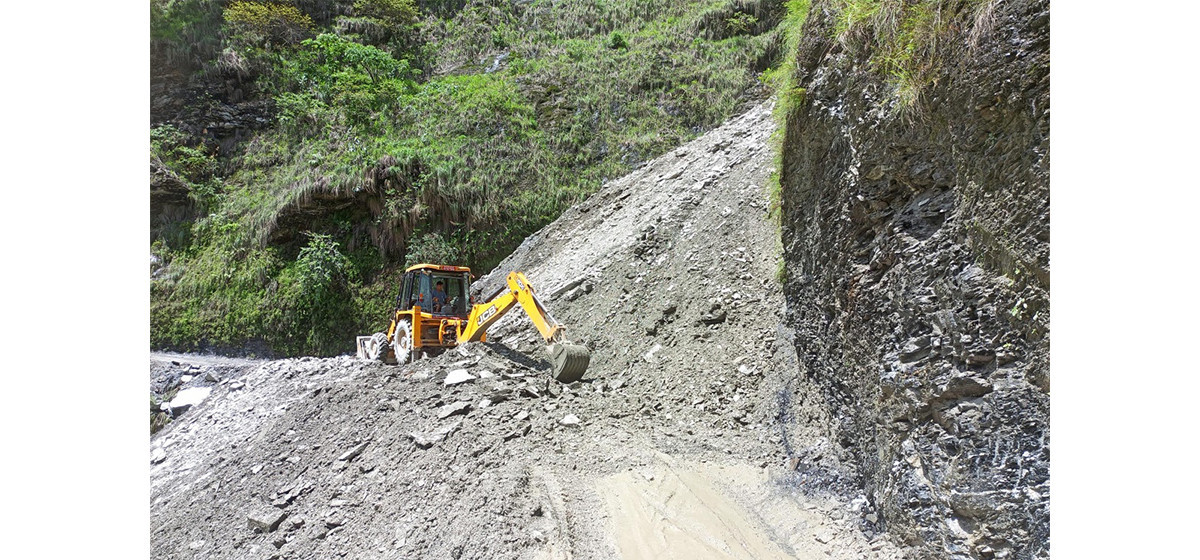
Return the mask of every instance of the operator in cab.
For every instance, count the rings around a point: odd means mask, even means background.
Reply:
[[[447,300],[447,295],[444,289],[444,283],[439,279],[435,284],[432,295],[433,312],[441,312]]]

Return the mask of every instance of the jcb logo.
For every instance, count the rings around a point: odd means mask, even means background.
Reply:
[[[477,325],[481,325],[487,320],[494,316],[496,312],[496,306],[491,306],[483,312],[480,315],[477,321]]]

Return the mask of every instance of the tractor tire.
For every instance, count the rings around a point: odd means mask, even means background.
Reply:
[[[373,334],[367,349],[368,351],[368,358],[373,361],[384,361],[387,355],[388,345],[387,334],[380,332]]]
[[[415,360],[415,355],[411,323],[407,320],[402,320],[397,323],[392,345],[397,363],[402,366]]]

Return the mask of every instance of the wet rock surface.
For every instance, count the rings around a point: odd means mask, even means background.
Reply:
[[[865,58],[831,40],[834,22],[828,11],[814,10],[808,25],[819,28],[800,46],[801,80],[806,99],[787,118],[783,181],[783,238],[787,277],[788,322],[796,329],[794,344],[804,372],[836,419],[836,446],[888,530],[933,558],[1034,558],[1049,555],[1049,2],[1029,0],[995,4],[994,24],[972,48],[968,35],[975,23],[966,12],[954,17],[962,39],[946,54],[937,80],[923,92],[917,114],[900,115],[889,98],[888,85],[862,63]]]

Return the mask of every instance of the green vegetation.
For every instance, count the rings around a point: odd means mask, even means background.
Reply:
[[[314,25],[311,18],[292,5],[269,2],[235,1],[223,13],[227,32],[234,43],[245,45],[269,45],[273,43],[294,43],[311,34]]]
[[[150,130],[151,148],[151,160],[166,169],[171,170],[176,177],[187,186],[192,200],[200,211],[206,211],[216,205],[216,194],[220,188],[220,180],[216,177],[219,167],[216,157],[203,148],[188,145],[186,136],[172,125],[161,125]]]
[[[734,34],[740,34],[749,33],[757,23],[757,17],[743,12],[737,12],[726,20],[730,32]]]
[[[195,80],[222,80],[234,69],[248,94],[271,102],[273,123],[219,152],[211,139],[182,135],[181,128],[163,124],[152,129],[153,156],[186,181],[197,204],[194,215],[161,229],[178,233],[152,239],[153,251],[165,264],[152,281],[152,345],[184,349],[205,345],[239,348],[256,341],[277,352],[328,354],[352,351],[354,335],[379,330],[391,304],[400,267],[419,261],[454,262],[484,273],[526,237],[610,180],[730,117],[784,41],[803,20],[790,1],[787,9],[767,0],[747,7],[727,0],[660,1],[612,0],[516,3],[493,1],[421,3],[405,0],[222,2],[211,0],[153,0],[152,7],[152,56],[187,69]]]
[[[357,0],[354,4],[354,12],[363,16],[376,19],[382,25],[397,27],[407,26],[414,23],[418,15],[417,9],[412,0]]]
[[[203,0],[150,0],[152,52],[173,68],[186,71],[197,70],[215,57],[220,50],[223,3]]]
[[[777,225],[781,217],[782,189],[780,181],[782,170],[782,146],[786,131],[788,115],[803,105],[806,90],[796,85],[795,64],[786,63],[763,72],[761,79],[776,92],[776,103],[773,114],[777,127],[767,141],[773,154],[773,170],[767,180],[769,203],[768,215]],[[810,8],[810,0],[789,0],[785,3],[786,13],[780,27],[784,35],[784,42],[783,52],[789,55],[796,52]],[[790,56],[784,56],[781,62],[793,60]]]
[[[855,57],[866,56],[871,69],[883,77],[890,86],[893,113],[906,118],[919,118],[922,114],[922,96],[935,79],[941,67],[947,46],[953,38],[959,38],[964,23],[969,26],[968,43],[974,45],[994,24],[994,10],[997,0],[831,0],[826,4],[835,11],[830,36]],[[780,215],[781,193],[780,176],[782,164],[781,145],[786,132],[788,117],[804,103],[806,91],[796,84],[794,57],[798,49],[802,29],[810,8],[810,0],[788,0],[786,16],[779,26],[785,37],[783,65],[765,71],[760,78],[778,94],[774,116],[779,127],[768,141],[775,154],[775,171],[769,176],[767,187],[770,199],[770,215],[777,221]]]
[[[984,29],[996,0],[835,0],[834,5],[839,11],[833,31],[834,38],[853,52],[870,52],[870,64],[873,69],[886,77],[891,86],[896,110],[910,117],[921,114],[921,98],[927,87],[932,84],[943,62],[942,46],[957,35],[959,29],[953,24],[962,13],[971,16],[975,28]],[[977,40],[977,34],[972,33],[973,40]]]

